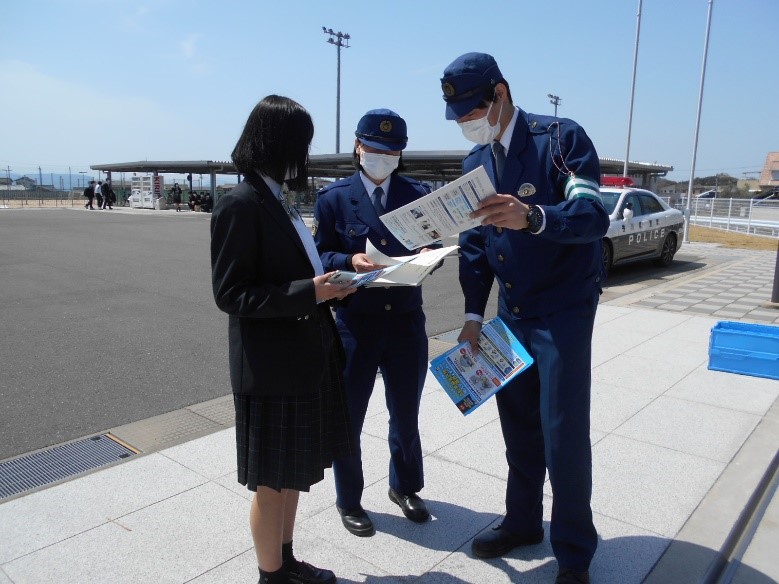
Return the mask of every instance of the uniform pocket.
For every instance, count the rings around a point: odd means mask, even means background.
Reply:
[[[344,247],[344,252],[359,253],[365,252],[365,244],[370,228],[366,224],[351,222],[349,223],[336,223],[335,228]]]

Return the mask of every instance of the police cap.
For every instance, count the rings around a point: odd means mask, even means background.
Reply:
[[[459,57],[447,66],[441,79],[443,98],[446,102],[446,119],[454,120],[464,116],[477,107],[482,101],[485,91],[493,87],[504,79],[494,58],[490,54],[471,52]]]
[[[392,110],[386,109],[375,109],[369,111],[359,120],[355,134],[361,143],[378,150],[393,151],[399,151],[405,149],[407,142],[407,128],[405,120]]]

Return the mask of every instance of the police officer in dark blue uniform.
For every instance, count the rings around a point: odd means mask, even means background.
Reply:
[[[485,558],[502,556],[517,546],[538,544],[543,538],[543,483],[548,469],[553,493],[550,538],[559,567],[557,584],[589,583],[589,566],[598,542],[590,505],[592,485],[590,428],[591,342],[596,309],[601,288],[601,241],[610,223],[599,196],[599,162],[595,148],[583,129],[571,120],[527,113],[514,106],[508,85],[492,55],[468,52],[448,65],[441,80],[447,120],[456,120],[466,138],[478,144],[463,161],[463,173],[484,165],[499,194],[484,201],[474,215],[482,218],[482,225],[461,234],[460,280],[465,299],[465,322],[459,340],[468,340],[475,349],[487,300],[494,281],[499,289],[499,314],[535,359],[535,365],[496,395],[509,468],[505,517],[501,525],[476,537],[471,544],[475,555]]]
[[[336,322],[346,352],[345,383],[356,454],[333,463],[337,497],[336,504],[345,528],[357,536],[371,536],[375,531],[372,521],[360,504],[364,481],[359,443],[366,412],[378,369],[383,377],[389,414],[389,496],[411,521],[425,522],[430,518],[425,503],[417,494],[423,487],[423,462],[418,423],[419,406],[427,368],[428,346],[420,287],[360,288],[336,312]],[[387,109],[376,109],[366,113],[358,122],[353,157],[358,171],[350,177],[336,182],[320,191],[315,208],[315,239],[325,270],[371,271],[380,267],[369,260],[365,252],[367,239],[386,256],[409,256],[409,251],[391,234],[379,219],[379,215],[410,203],[429,192],[427,185],[398,174],[402,167],[401,152],[407,145],[406,122],[396,113]]]

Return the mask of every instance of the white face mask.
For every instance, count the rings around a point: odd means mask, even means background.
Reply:
[[[360,164],[365,172],[369,177],[378,181],[382,181],[388,177],[399,165],[400,156],[371,153],[361,150],[360,155]]]
[[[464,122],[458,122],[459,125],[465,138],[477,144],[484,145],[491,143],[500,132],[501,127],[500,120],[503,104],[501,101],[501,107],[499,112],[498,121],[494,126],[490,125],[488,118],[493,102],[488,108],[487,113],[484,117]]]

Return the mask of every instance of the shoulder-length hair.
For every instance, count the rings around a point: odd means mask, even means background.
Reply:
[[[238,171],[244,174],[258,171],[280,183],[285,182],[292,191],[306,188],[308,178],[307,169],[310,144],[313,138],[314,130],[312,119],[306,109],[292,99],[276,95],[269,95],[261,100],[250,113],[244,129],[231,154],[232,160]],[[293,178],[285,181],[288,171]]]

